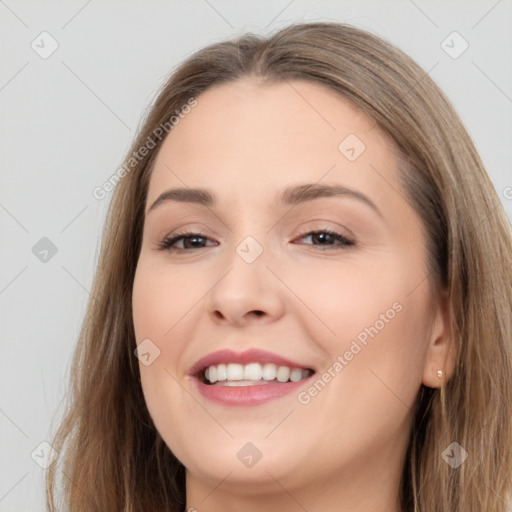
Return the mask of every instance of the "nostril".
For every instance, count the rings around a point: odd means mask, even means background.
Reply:
[[[217,319],[222,320],[224,320],[229,318],[229,316],[225,315],[220,311],[219,310],[215,310],[214,312],[213,310],[213,314]],[[258,310],[251,310],[246,313],[246,315],[254,315],[258,317],[263,316],[266,314],[264,311]]]

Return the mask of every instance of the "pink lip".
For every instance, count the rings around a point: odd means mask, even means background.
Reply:
[[[200,393],[209,400],[223,405],[238,406],[252,406],[262,404],[270,400],[279,398],[292,393],[305,384],[314,374],[309,377],[298,382],[276,383],[263,384],[251,386],[231,387],[204,384],[199,378],[202,371],[209,366],[224,363],[236,363],[245,365],[254,362],[262,364],[273,363],[279,366],[287,366],[291,368],[299,368],[308,369],[305,365],[259,349],[252,349],[242,352],[237,352],[226,349],[208,355],[196,362],[188,373],[193,377]]]
[[[258,349],[250,349],[243,352],[236,352],[228,349],[224,349],[210,354],[202,358],[193,365],[189,372],[189,375],[197,376],[200,372],[210,366],[225,363],[236,363],[244,365],[255,362],[262,364],[269,363],[273,363],[279,366],[287,366],[291,368],[302,368],[307,369],[309,367],[297,362],[284,358],[273,353]]]

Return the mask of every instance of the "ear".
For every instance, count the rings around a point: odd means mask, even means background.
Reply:
[[[422,381],[424,385],[433,388],[438,388],[445,384],[452,375],[454,371],[456,359],[456,343],[451,334],[450,329],[450,317],[448,293],[443,291],[438,297],[438,301],[433,316],[431,335],[427,349]],[[442,372],[442,376],[437,375],[440,369]]]

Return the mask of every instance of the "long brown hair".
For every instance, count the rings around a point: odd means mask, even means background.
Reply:
[[[141,388],[132,318],[131,293],[141,243],[146,196],[153,163],[164,136],[140,161],[128,160],[163,125],[193,97],[200,103],[200,94],[211,86],[251,75],[270,82],[304,79],[327,85],[368,115],[394,142],[401,161],[399,176],[412,205],[422,219],[428,247],[431,290],[447,292],[450,314],[450,329],[457,346],[457,360],[454,375],[439,390],[421,386],[400,486],[403,511],[442,512],[505,512],[512,481],[512,237],[505,213],[468,133],[448,100],[425,72],[399,49],[366,31],[338,23],[307,23],[292,25],[267,38],[250,34],[206,47],[188,58],[170,77],[156,99],[126,159],[131,164],[119,179],[110,205],[90,299],[73,362],[68,408],[53,443],[60,456],[47,472],[48,509],[54,511],[60,502],[69,512],[107,512],[180,511],[185,507],[185,471],[158,434],[146,407]],[[454,441],[468,452],[468,460],[454,470],[440,455]]]

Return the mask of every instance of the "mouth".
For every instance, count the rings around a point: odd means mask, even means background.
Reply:
[[[189,373],[194,379],[201,394],[209,400],[223,405],[240,406],[249,406],[262,404],[270,400],[279,398],[290,394],[299,387],[304,385],[315,373],[314,369],[265,351],[252,349],[239,353],[229,350],[222,350],[204,357],[192,367]]]
[[[224,386],[246,386],[263,385],[292,382],[298,382],[306,379],[314,373],[312,369],[291,367],[272,363],[264,363],[255,362],[244,365],[235,363],[221,363],[217,365],[211,365],[205,368],[198,376],[199,380],[207,385]]]

